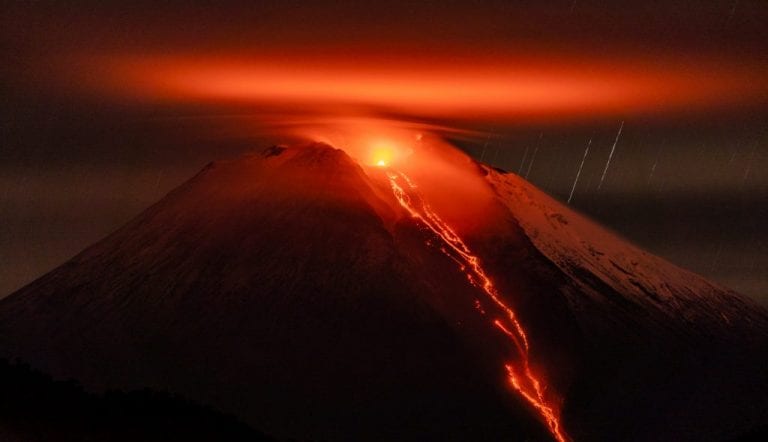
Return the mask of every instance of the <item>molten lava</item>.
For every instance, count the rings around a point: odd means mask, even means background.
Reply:
[[[504,364],[510,385],[528,402],[544,421],[553,437],[559,442],[570,440],[561,427],[559,404],[545,395],[546,387],[538,375],[534,374],[530,366],[530,344],[524,328],[511,308],[504,302],[476,256],[450,226],[445,223],[422,197],[415,184],[405,173],[388,170],[387,173],[393,194],[403,208],[414,218],[430,229],[441,243],[439,250],[455,262],[471,284],[481,290],[488,298],[504,315],[500,318],[494,318],[490,323],[508,337],[516,349],[518,357],[517,363],[510,361]],[[483,316],[487,314],[479,300],[475,300],[475,307]]]

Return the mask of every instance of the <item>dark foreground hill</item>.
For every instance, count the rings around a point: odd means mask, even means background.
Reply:
[[[233,417],[170,395],[146,389],[130,392],[111,391],[104,394],[87,393],[75,381],[56,381],[26,365],[0,360],[0,440],[11,442],[38,442],[57,441],[61,442],[100,441],[163,441],[176,440],[199,441],[225,440],[230,441],[268,441],[273,440],[247,426]]]

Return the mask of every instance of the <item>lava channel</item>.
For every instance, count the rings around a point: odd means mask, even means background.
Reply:
[[[385,173],[389,179],[392,191],[401,206],[414,218],[430,229],[441,242],[440,251],[456,263],[461,272],[465,274],[471,284],[481,290],[504,314],[502,318],[494,318],[490,324],[508,337],[518,352],[519,360],[516,365],[512,360],[504,364],[509,383],[539,415],[546,424],[553,437],[559,442],[565,442],[571,440],[564,431],[560,418],[559,405],[545,397],[546,385],[543,380],[536,376],[530,368],[530,344],[525,330],[512,309],[504,302],[476,256],[450,226],[445,223],[431,208],[419,193],[417,187],[404,173],[389,170]],[[486,314],[477,302],[476,307],[481,313]]]

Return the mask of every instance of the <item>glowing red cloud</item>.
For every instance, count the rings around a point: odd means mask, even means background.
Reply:
[[[430,64],[392,61],[387,62],[362,60],[356,65],[328,60],[324,63],[314,60],[278,60],[267,58],[253,61],[174,57],[119,58],[108,63],[109,78],[106,87],[111,91],[157,100],[227,103],[252,103],[261,105],[319,107],[331,111],[370,108],[414,115],[471,119],[529,116],[583,116],[613,114],[647,113],[693,109],[714,108],[748,102],[764,102],[768,96],[768,68],[761,66],[729,65],[720,60],[688,60],[684,62],[669,60],[580,60],[564,58],[547,61],[519,60],[476,60],[463,63],[434,61]]]

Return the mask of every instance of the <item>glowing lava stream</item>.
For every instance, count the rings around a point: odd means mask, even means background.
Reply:
[[[527,334],[511,308],[504,303],[492,282],[485,272],[479,260],[462,240],[431,208],[420,195],[415,184],[402,172],[386,171],[394,195],[402,207],[415,219],[419,220],[435,234],[445,244],[439,248],[444,254],[456,262],[471,284],[482,290],[498,308],[506,314],[507,325],[500,319],[494,319],[492,324],[512,340],[518,352],[521,366],[517,370],[512,362],[505,363],[505,367],[510,385],[532,406],[545,422],[553,437],[560,442],[565,442],[570,440],[563,430],[556,405],[545,399],[543,382],[533,374],[530,368],[530,355]],[[485,314],[477,301],[476,306],[481,313]]]

